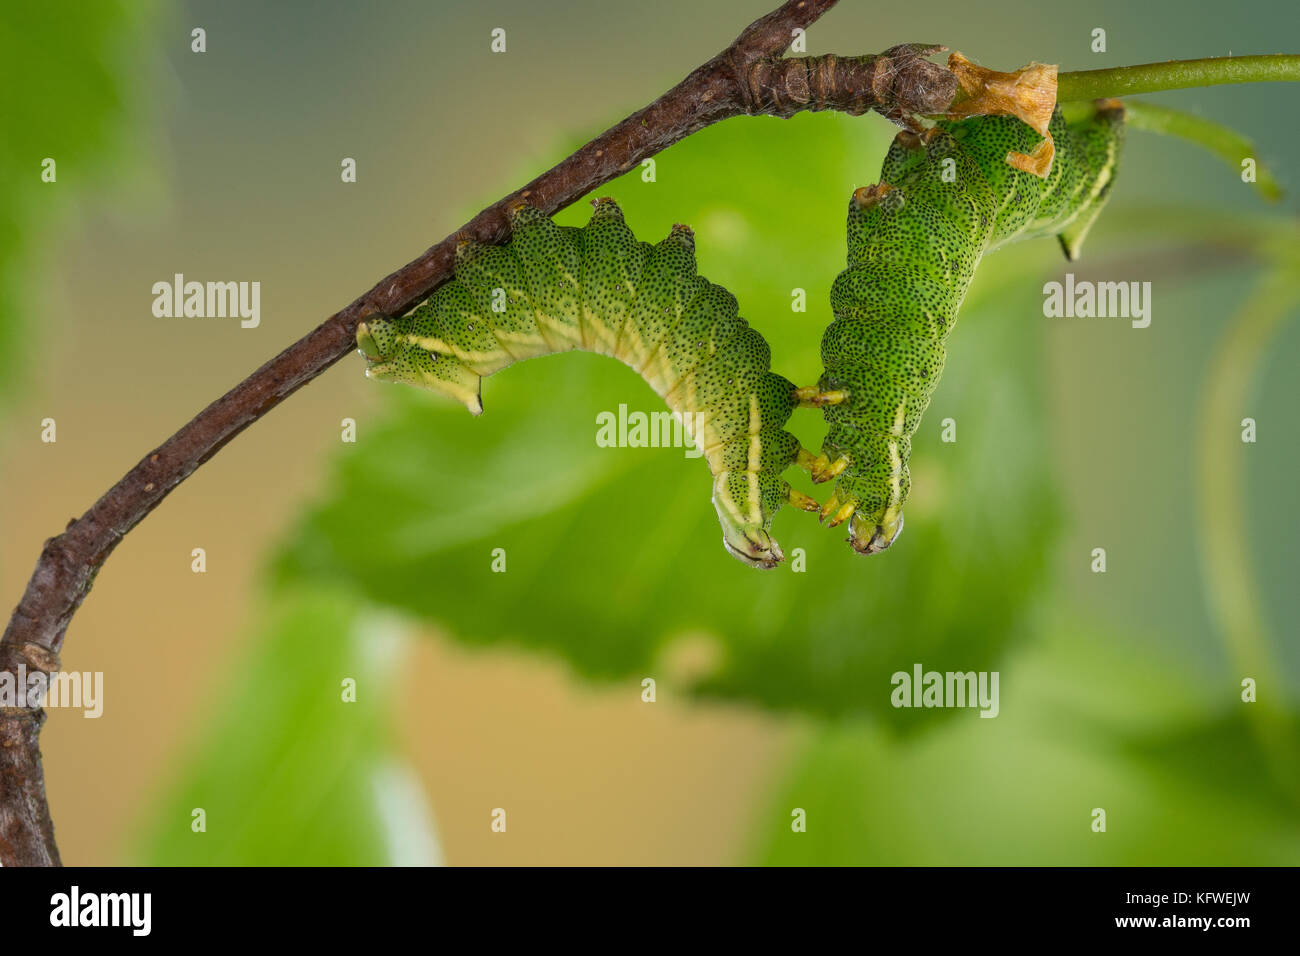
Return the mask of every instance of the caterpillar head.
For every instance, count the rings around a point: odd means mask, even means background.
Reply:
[[[785,557],[779,545],[761,525],[748,522],[736,522],[724,517],[721,521],[724,545],[731,554],[740,560],[752,566],[762,568],[775,568]]]
[[[356,336],[359,351],[367,361],[366,376],[371,379],[403,383],[443,393],[466,405],[473,414],[481,414],[481,377],[462,363],[457,357],[424,348],[418,337],[403,333],[395,322],[382,316],[374,316],[358,324]]]

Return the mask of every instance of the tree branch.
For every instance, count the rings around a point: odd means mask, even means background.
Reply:
[[[98,570],[121,539],[186,478],[240,432],[355,348],[355,324],[371,313],[402,314],[452,276],[456,241],[461,235],[489,243],[504,241],[508,233],[505,211],[511,202],[522,197],[550,215],[694,132],[731,116],[762,114],[787,117],[804,110],[835,109],[858,115],[872,108],[893,117],[938,112],[951,100],[957,86],[950,72],[923,58],[938,47],[905,44],[877,56],[782,58],[796,28],[807,28],[837,0],[791,0],[746,28],[736,41],[654,102],[598,136],[556,166],[484,210],[459,230],[380,282],[223,395],[143,459],[81,516],[48,542],[0,641],[0,675],[55,671],[67,626],[90,588]],[[34,706],[0,710],[0,862],[6,866],[58,864],[59,860],[45,794],[37,740],[44,713]]]

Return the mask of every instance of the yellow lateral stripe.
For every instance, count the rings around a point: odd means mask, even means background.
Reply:
[[[901,503],[901,475],[903,465],[897,441],[890,441],[888,446],[890,458],[891,472],[890,477],[891,499],[891,507]]]
[[[901,476],[903,464],[897,440],[891,439],[888,444],[890,459],[890,475],[891,505],[901,501]],[[896,438],[903,438],[906,413],[906,398],[903,398],[896,410],[891,431]]]
[[[603,316],[592,313],[586,313],[588,321],[584,327],[584,334],[590,333],[584,343],[584,348],[597,354],[612,355],[613,343],[616,338],[611,327],[608,315]]]
[[[435,337],[418,335],[413,332],[396,336],[396,340],[405,344],[414,346],[423,350],[448,355],[456,355],[455,348],[443,340]]]
[[[556,351],[539,329],[532,331],[522,331],[496,330],[497,338],[509,341],[513,344],[524,345],[535,345],[539,344],[551,351]]]
[[[907,398],[901,400],[895,413],[894,420],[891,432],[894,436],[902,437],[905,431],[903,431],[906,418],[906,408]]]
[[[762,523],[760,503],[758,477],[758,471],[761,461],[761,441],[759,435],[761,428],[761,419],[757,396],[751,393],[749,412],[749,432],[751,436],[747,459],[747,476],[750,499],[751,522]]]
[[[497,366],[497,370],[504,366],[498,365],[503,358],[510,359],[510,354],[503,349],[492,351],[473,351],[459,348],[440,339],[412,334],[397,338],[405,343],[434,353],[453,356],[479,375],[485,374],[472,366]]]
[[[544,326],[554,333],[559,338],[560,345],[551,345],[554,351],[559,352],[571,350],[580,342],[580,324],[571,324],[559,317],[546,313],[541,313],[541,322],[538,327]]]
[[[727,478],[731,472],[722,470],[715,475],[714,488],[714,499],[721,499],[729,516],[737,523],[745,520],[744,516],[740,514],[728,490]]]

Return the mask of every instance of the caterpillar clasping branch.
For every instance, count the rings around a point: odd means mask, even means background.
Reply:
[[[769,528],[783,504],[818,513],[831,526],[849,522],[849,540],[859,553],[876,553],[890,546],[903,527],[902,509],[910,488],[910,442],[944,367],[944,343],[983,252],[1016,238],[1056,233],[1072,258],[1105,199],[1118,153],[1123,109],[1112,103],[1072,126],[1055,114],[1047,131],[1057,145],[1040,176],[1007,157],[1042,155],[1040,135],[1014,116],[985,116],[899,132],[886,158],[880,183],[854,192],[848,216],[848,268],[836,278],[830,299],[835,318],[822,339],[823,373],[816,386],[801,389],[770,370],[770,348],[740,315],[734,295],[696,274],[693,233],[681,225],[655,246],[636,239],[613,200],[597,199],[591,221],[582,229],[559,226],[525,202],[511,208],[511,240],[501,247],[465,241],[457,247],[455,276],[408,316],[370,316],[356,332],[371,378],[411,384],[444,393],[481,413],[481,380],[522,359],[575,349],[613,356],[636,370],[664,400],[703,451],[713,478],[713,499],[728,552],[757,567],[774,567],[784,556]],[[819,455],[805,449],[784,427],[795,407],[821,408],[829,428]],[[782,475],[792,464],[807,470],[815,482],[836,482],[824,505],[791,487]]]
[[[733,295],[696,274],[693,234],[681,225],[655,246],[636,240],[613,200],[597,200],[591,221],[582,229],[559,227],[530,205],[519,203],[510,211],[512,238],[505,247],[463,242],[456,251],[456,277],[406,317],[373,316],[358,327],[357,340],[371,377],[423,386],[453,396],[479,414],[481,379],[521,359],[575,348],[613,356],[636,370],[664,399],[705,454],[713,479],[713,498],[728,551],[754,566],[774,567],[784,555],[769,531],[774,514],[786,503],[818,515],[833,527],[848,522],[849,542],[861,554],[887,550],[901,532],[910,485],[910,444],[945,366],[945,342],[983,254],[1018,239],[1056,235],[1068,259],[1074,259],[1113,186],[1127,115],[1119,100],[1097,100],[1086,114],[1067,121],[1056,103],[1056,67],[1035,63],[1009,74],[988,70],[954,52],[947,63],[962,91],[942,118],[898,115],[903,126],[887,152],[878,182],[851,194],[847,223],[847,267],[834,280],[830,300],[833,317],[821,340],[822,373],[816,385],[798,388],[770,370],[769,345],[739,314]],[[784,427],[795,408],[820,408],[828,428],[819,454],[804,448]],[[823,504],[793,488],[781,476],[792,465],[807,470],[815,483],[835,482]]]
[[[901,130],[887,153],[878,183],[855,191],[850,199],[847,226],[848,267],[835,279],[830,296],[834,318],[821,340],[823,373],[816,386],[797,390],[802,405],[822,408],[828,430],[821,452],[809,467],[814,482],[836,481],[820,514],[832,526],[849,521],[849,542],[859,553],[872,554],[890,547],[904,527],[903,508],[909,493],[911,440],[942,374],[946,357],[945,342],[983,254],[1021,238],[1056,235],[1068,259],[1075,258],[1113,183],[1124,123],[1124,109],[1117,100],[1099,101],[1089,115],[1069,125],[1053,106],[1056,68],[1035,63],[1011,75],[982,69],[955,52],[949,62],[968,97],[951,116],[928,128]]]

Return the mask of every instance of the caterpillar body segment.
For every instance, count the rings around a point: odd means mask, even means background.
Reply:
[[[765,340],[740,317],[735,296],[697,274],[692,231],[678,225],[657,245],[637,241],[613,200],[596,200],[591,221],[582,228],[560,227],[535,208],[521,203],[511,210],[512,237],[504,247],[465,242],[457,250],[455,277],[410,314],[395,318],[372,316],[358,326],[357,339],[370,378],[407,383],[446,394],[481,414],[481,380],[519,360],[576,349],[612,356],[636,370],[665,401],[704,455],[713,478],[713,498],[727,550],[750,565],[773,568],[784,556],[770,532],[772,517],[786,503],[814,511],[818,504],[790,487],[781,474],[802,455],[812,457],[784,427],[797,402],[792,382],[770,371],[770,352]]]
[[[880,184],[857,190],[850,201],[847,226],[848,266],[834,281],[830,297],[834,320],[824,333],[821,348],[824,371],[816,387],[796,391],[799,404],[821,407],[829,430],[811,470],[814,480],[836,480],[833,492],[820,513],[833,525],[849,520],[849,540],[857,551],[870,554],[889,548],[900,532],[911,480],[908,464],[912,438],[941,376],[946,357],[945,342],[983,253],[1017,239],[1056,235],[1069,259],[1076,256],[1111,187],[1122,136],[1124,109],[1115,101],[1101,101],[1091,117],[1068,126],[1056,109],[1047,130],[1056,148],[1038,175],[1011,165],[1008,156],[1031,156],[1045,139],[1015,116],[986,116],[941,124],[921,134],[905,130],[897,135],[884,161]]]

